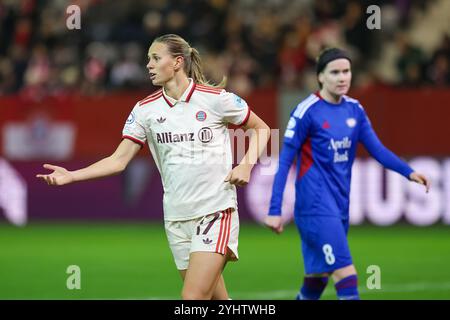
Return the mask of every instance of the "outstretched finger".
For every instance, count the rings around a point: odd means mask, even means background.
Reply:
[[[415,180],[416,182],[425,186],[427,194],[429,192],[430,184],[429,180],[424,176],[424,175],[418,174]]]
[[[232,173],[231,171],[226,177],[224,180],[224,182],[226,182],[230,181],[230,180]]]
[[[44,164],[43,167],[50,170],[56,170],[58,167],[54,165],[48,164]]]
[[[426,192],[428,193],[430,189],[431,185],[430,181],[426,178],[424,178],[424,184],[426,188]]]

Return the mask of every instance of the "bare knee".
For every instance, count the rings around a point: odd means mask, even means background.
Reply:
[[[357,273],[355,268],[354,265],[351,265],[335,270],[332,275],[335,283],[347,277],[352,275],[356,275]]]
[[[225,283],[222,275],[221,275],[218,280],[212,295],[212,300],[228,300],[229,298],[228,293],[226,289]]]

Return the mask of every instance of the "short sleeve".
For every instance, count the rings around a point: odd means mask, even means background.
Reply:
[[[137,104],[133,109],[126,121],[122,133],[122,137],[130,140],[143,146],[146,141],[146,135],[145,128],[142,124],[140,117],[140,115]]]
[[[220,104],[219,106],[224,122],[229,123],[240,126],[245,125],[250,115],[250,109],[246,101],[237,95],[233,93],[222,91],[219,97]]]

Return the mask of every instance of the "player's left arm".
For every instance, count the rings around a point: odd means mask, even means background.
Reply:
[[[429,179],[424,174],[414,171],[410,166],[382,144],[382,143],[376,134],[364,110],[361,119],[361,125],[359,139],[363,144],[368,152],[380,163],[385,167],[398,173],[404,176],[411,181],[424,185],[428,194],[431,184]]]
[[[251,171],[264,150],[265,149],[270,137],[270,127],[259,117],[252,111],[248,111],[250,112],[247,122],[241,127],[245,130],[252,130],[253,132],[250,138],[249,147],[245,155],[241,161],[228,175],[225,180],[235,185],[242,186],[247,185],[250,179]]]

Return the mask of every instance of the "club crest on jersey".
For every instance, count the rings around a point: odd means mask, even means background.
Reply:
[[[199,121],[205,121],[207,117],[207,116],[206,112],[202,111],[198,111],[196,114],[196,119]]]
[[[207,143],[211,141],[213,137],[213,133],[211,129],[207,127],[204,127],[199,130],[198,135],[199,140],[203,143]]]
[[[356,119],[354,118],[348,118],[346,121],[346,125],[347,123],[348,127],[352,128],[356,126]]]
[[[126,121],[126,124],[129,125],[133,123],[134,123],[135,119],[134,111],[133,113],[132,111]]]

